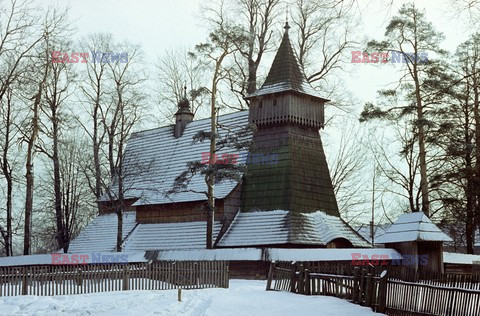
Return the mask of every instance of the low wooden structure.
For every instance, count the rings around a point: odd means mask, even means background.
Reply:
[[[406,257],[408,256],[414,260],[414,268],[418,270],[436,272],[444,272],[443,257],[443,243],[452,239],[444,233],[422,212],[402,214],[394,224],[389,227],[383,235],[379,236],[376,240],[377,243],[383,244],[387,247],[392,248],[396,250]]]

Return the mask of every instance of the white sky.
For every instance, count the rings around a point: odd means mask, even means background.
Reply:
[[[189,48],[206,39],[208,32],[200,23],[198,16],[200,4],[204,1],[196,0],[84,0],[80,1],[64,0],[38,0],[39,3],[55,3],[61,6],[69,5],[70,9],[70,14],[78,28],[77,33],[78,38],[89,33],[98,32],[108,32],[113,34],[117,40],[127,40],[133,43],[140,44],[144,51],[147,64],[152,65],[156,60],[166,49]],[[378,66],[366,64],[354,64],[346,69],[348,73],[345,77],[349,90],[361,101],[373,100],[376,95],[376,91],[386,83],[391,81],[395,66],[389,65]],[[416,6],[427,9],[427,17],[434,23],[435,27],[446,35],[445,48],[453,51],[458,44],[467,38],[466,28],[457,12],[452,12],[449,0],[422,0],[416,2]],[[402,3],[407,2],[402,0],[358,0],[358,6],[362,13],[362,25],[358,31],[360,39],[373,38],[382,39],[386,24],[390,19],[391,15],[397,12]],[[268,69],[269,65],[262,65]]]

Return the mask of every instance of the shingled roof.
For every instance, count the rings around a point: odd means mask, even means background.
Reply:
[[[274,211],[246,212],[240,212],[236,217],[228,230],[218,243],[219,247],[262,246],[280,244],[313,245],[326,245],[336,239],[345,239],[351,242],[354,247],[370,247],[370,244],[338,217],[329,215],[321,211],[310,213],[299,213],[282,210],[276,210]]]
[[[321,96],[308,82],[302,68],[299,63],[291,44],[288,33],[289,28],[288,21],[285,26],[285,31],[282,40],[267,77],[261,88],[246,97],[246,99],[254,97],[287,91],[292,91],[307,95],[324,100],[329,101],[321,97]]]
[[[70,253],[85,253],[93,251],[100,252],[108,252],[115,251],[117,239],[117,214],[104,214],[98,216],[84,229],[81,232],[76,238],[71,241],[68,251]],[[137,225],[135,212],[123,212],[123,220],[122,239],[125,239]]]
[[[328,215],[320,211],[312,213],[298,213],[282,210],[251,212],[239,212],[228,230],[221,238],[217,244],[220,247],[244,247],[291,244],[307,246],[324,246],[336,239],[345,239],[351,242],[354,247],[370,247],[369,243],[338,217]],[[138,223],[135,219],[136,212],[124,212],[123,229],[123,251],[130,253],[153,250],[170,250],[205,249],[206,225],[205,221],[169,223]],[[117,227],[117,219],[116,214],[103,214],[98,216],[84,229],[80,235],[71,242],[68,253],[108,252],[115,251]],[[214,238],[216,238],[221,228],[221,223],[217,221],[214,228]]]
[[[451,241],[452,239],[444,233],[422,212],[415,212],[401,215],[394,224],[389,227],[384,234],[380,236],[376,239],[376,243],[391,243],[413,241]]]
[[[175,138],[173,131],[174,125],[144,131],[133,134],[128,142],[125,153],[124,180],[124,190],[125,198],[136,198],[135,206],[144,205],[207,200],[204,194],[194,192],[202,192],[207,190],[205,181],[203,176],[199,174],[195,175],[188,186],[187,191],[174,194],[166,195],[166,192],[172,188],[175,178],[185,171],[189,161],[202,161],[201,152],[209,152],[209,142],[202,142],[193,144],[193,136],[200,131],[210,131],[210,118],[191,122],[186,127],[182,137]],[[218,116],[218,129],[220,136],[224,137],[228,134],[234,134],[248,125],[248,110]],[[215,187],[215,198],[219,199],[223,198],[232,191],[237,184],[236,181],[226,180]],[[246,157],[246,152],[232,148],[224,148],[218,151],[219,156],[224,153],[238,154],[242,157]],[[108,196],[104,196],[100,201],[108,201]],[[117,190],[113,183],[112,192]]]

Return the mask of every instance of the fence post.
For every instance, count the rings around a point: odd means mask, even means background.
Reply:
[[[122,290],[125,291],[129,290],[129,276],[130,272],[129,269],[129,265],[127,264],[124,265],[123,273]]]
[[[305,294],[310,295],[311,295],[311,289],[310,274],[308,269],[305,269],[304,275],[305,277]]]
[[[365,299],[365,306],[369,306],[369,308],[372,304],[372,297],[373,293],[372,280],[373,277],[371,273],[368,273],[366,277]]]
[[[28,269],[27,266],[24,266],[22,269],[23,276],[22,281],[22,295],[28,295],[28,286],[27,269]]]
[[[225,286],[223,287],[228,288],[229,288],[229,261],[225,261],[225,268],[224,272]]]
[[[291,267],[291,282],[290,287],[291,285],[291,292],[295,293],[296,291],[296,266],[295,262],[292,262]]]
[[[379,286],[378,293],[379,291],[378,298],[378,307],[377,312],[381,313],[385,313],[386,307],[386,302],[387,282],[387,270],[384,270],[380,275]]]
[[[298,283],[298,293],[301,294],[305,294],[305,282],[304,277],[305,277],[303,264],[300,264],[299,268]]]
[[[353,293],[353,301],[354,303],[358,303],[359,299],[359,267],[355,267],[354,270],[354,274]]]
[[[271,286],[273,278],[275,267],[275,261],[271,261],[270,264],[268,275],[267,283],[266,288],[267,291],[271,290]]]

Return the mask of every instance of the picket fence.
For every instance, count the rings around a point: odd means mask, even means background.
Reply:
[[[160,262],[116,264],[54,265],[7,267],[0,267],[0,296],[31,295],[64,295],[129,290],[163,290],[180,288],[185,289],[197,289],[218,287],[227,289],[229,285],[228,268],[228,261],[200,261],[194,262],[190,261],[172,262],[162,261]]]

